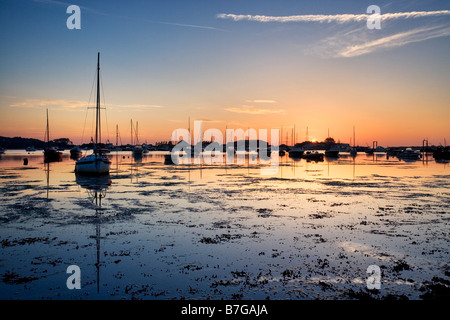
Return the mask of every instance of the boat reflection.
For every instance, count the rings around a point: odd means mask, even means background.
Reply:
[[[97,293],[100,293],[100,267],[101,263],[100,258],[100,246],[101,232],[100,228],[102,219],[101,220],[102,214],[102,201],[106,196],[106,191],[111,184],[111,180],[109,175],[99,176],[85,176],[76,174],[76,183],[82,188],[87,190],[90,199],[93,204],[95,204],[95,225],[96,229],[95,236],[91,236],[96,242],[96,263],[94,264],[96,268],[97,284]]]

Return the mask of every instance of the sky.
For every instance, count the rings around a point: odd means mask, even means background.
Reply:
[[[94,84],[98,51],[101,57],[103,139],[115,143],[117,124],[122,144],[130,143],[130,121],[138,122],[139,142],[168,141],[175,129],[192,127],[194,120],[202,120],[204,128],[283,129],[282,142],[293,142],[292,132],[295,125],[295,142],[306,140],[306,130],[310,140],[324,140],[329,134],[337,141],[349,143],[355,126],[357,145],[366,146],[377,140],[380,146],[422,145],[423,138],[436,145],[450,142],[450,1],[344,1],[254,0],[113,1],[0,0],[0,135],[44,139],[47,108],[49,112],[50,139],[67,137],[77,144],[89,142],[93,132],[95,97]],[[66,23],[73,13],[66,13],[68,5],[78,5],[80,9],[80,29],[68,29]],[[372,4],[380,8],[380,29],[369,29],[367,8]]]

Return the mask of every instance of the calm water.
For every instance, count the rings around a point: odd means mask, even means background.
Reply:
[[[427,161],[405,162],[385,155],[346,157],[318,163],[281,157],[279,171],[271,176],[261,176],[258,165],[164,165],[164,153],[150,153],[137,162],[126,152],[111,154],[112,168],[109,177],[89,178],[74,175],[74,161],[66,153],[62,162],[44,164],[42,152],[11,151],[0,157],[0,241],[0,298],[5,299],[244,299],[345,299],[369,296],[377,298],[390,297],[417,299],[434,295],[450,280],[449,238],[450,168],[448,163],[436,163],[431,156]],[[380,291],[366,290],[367,267],[377,264],[382,272]],[[78,265],[81,270],[81,290],[69,290],[66,285],[68,265]],[[25,157],[29,160],[28,165],[22,164]]]

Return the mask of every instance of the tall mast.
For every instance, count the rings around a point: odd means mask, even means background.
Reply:
[[[46,133],[47,143],[47,147],[49,147],[49,128],[48,113],[48,109],[46,109],[47,119],[47,124]]]
[[[293,145],[294,147],[296,143],[295,132],[295,125],[294,123],[293,134]]]
[[[353,126],[353,147],[355,148],[356,143],[355,140],[355,126]]]
[[[116,124],[116,148],[118,145],[118,124]]]
[[[138,121],[136,121],[136,126],[135,135],[136,133],[135,141],[136,145],[139,145],[138,129]]]
[[[100,110],[100,54],[98,51],[98,55],[97,76],[97,92],[96,113],[96,127],[95,140],[94,151],[96,154],[97,150],[96,144],[97,145],[100,141],[101,143],[101,131]]]
[[[132,134],[130,134],[131,140],[131,146],[133,146],[133,127],[132,118],[131,120],[131,129],[130,133]]]

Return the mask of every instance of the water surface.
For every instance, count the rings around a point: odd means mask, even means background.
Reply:
[[[5,299],[303,299],[399,298],[421,299],[447,292],[450,279],[449,256],[450,172],[448,163],[438,163],[431,157],[415,162],[401,161],[394,157],[387,159],[385,154],[348,156],[317,163],[281,156],[278,173],[270,176],[260,175],[260,166],[252,164],[180,165],[164,165],[164,153],[154,152],[135,160],[129,152],[111,153],[112,169],[109,176],[98,178],[78,177],[74,172],[74,162],[66,152],[62,162],[44,163],[42,153],[11,150],[0,157],[0,242],[0,298]],[[381,290],[367,290],[367,267],[378,265],[382,271]],[[69,290],[66,285],[68,265],[78,265],[81,270],[81,290]]]

